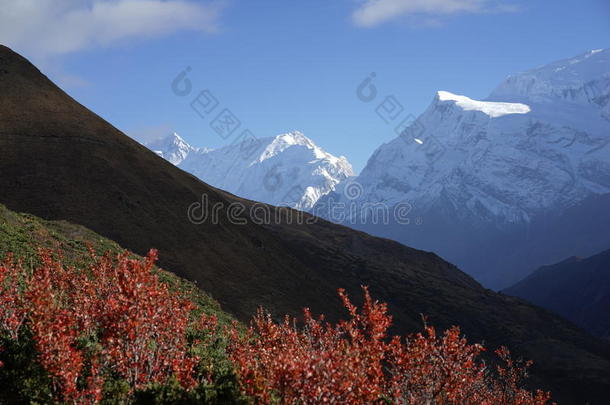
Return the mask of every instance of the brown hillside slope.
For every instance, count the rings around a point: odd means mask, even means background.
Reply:
[[[602,403],[610,389],[610,350],[608,344],[595,339],[558,317],[521,301],[486,290],[454,266],[431,254],[323,221],[310,225],[292,225],[285,222],[273,225],[233,224],[223,215],[231,202],[243,200],[209,186],[158,157],[76,102],[53,84],[26,60],[5,47],[0,47],[0,201],[12,210],[30,213],[46,219],[63,219],[84,226],[140,254],[153,246],[159,249],[161,266],[197,283],[221,302],[224,308],[242,319],[248,318],[260,304],[279,314],[299,312],[306,305],[316,312],[325,312],[332,320],[341,315],[336,289],[343,286],[354,296],[359,296],[359,284],[369,284],[375,298],[389,302],[399,333],[420,328],[420,313],[429,314],[431,323],[441,327],[459,323],[471,341],[485,341],[490,348],[505,343],[518,354],[535,360],[535,382],[555,392],[558,399],[576,403],[586,401]],[[192,224],[187,217],[187,207],[207,194],[210,204],[223,203],[219,223]]]

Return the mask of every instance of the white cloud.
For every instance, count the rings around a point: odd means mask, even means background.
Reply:
[[[356,25],[364,27],[371,27],[402,16],[415,15],[423,15],[432,16],[447,15],[461,13],[477,13],[495,10],[496,11],[501,10],[490,6],[490,0],[363,0],[362,5],[352,14],[352,20]]]
[[[141,143],[147,143],[158,139],[166,136],[174,132],[176,129],[167,124],[161,124],[154,126],[142,126],[129,129],[125,131],[131,138],[136,140]]]
[[[67,74],[63,74],[61,73],[54,77],[54,79],[60,87],[66,89],[83,88],[91,86],[91,82],[90,82],[83,78],[75,75]]]
[[[122,40],[160,37],[184,30],[203,31],[210,32],[216,29],[220,8],[219,3],[210,4],[186,0],[0,0],[0,42],[19,51],[23,51],[40,56],[59,55],[78,51],[97,46],[110,46]]]

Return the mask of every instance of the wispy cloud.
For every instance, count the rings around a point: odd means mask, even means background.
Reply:
[[[410,15],[439,16],[443,16],[462,13],[471,13],[515,11],[515,6],[499,5],[492,0],[363,0],[359,8],[355,10],[352,16],[352,20],[357,26],[366,27],[372,27],[397,18]]]
[[[57,82],[62,88],[67,89],[83,88],[91,86],[90,82],[83,78],[75,75],[69,74],[64,74],[60,73],[54,78]]]
[[[221,7],[219,3],[205,3],[186,0],[2,0],[0,7],[0,42],[21,51],[26,51],[40,57],[65,54],[100,46],[110,46],[120,41],[130,39],[144,39],[160,37],[184,30],[211,32],[217,29],[218,19]]]
[[[169,125],[165,124],[161,124],[154,126],[148,126],[132,128],[127,130],[126,133],[132,138],[143,144],[153,141],[166,136],[174,132],[174,128]]]

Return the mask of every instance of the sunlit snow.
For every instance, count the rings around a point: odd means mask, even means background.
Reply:
[[[494,102],[473,100],[466,96],[458,95],[445,91],[438,91],[438,96],[441,101],[455,101],[457,106],[466,111],[480,111],[488,115],[493,118],[495,118],[510,114],[525,114],[531,111],[530,107],[528,105],[520,103]]]

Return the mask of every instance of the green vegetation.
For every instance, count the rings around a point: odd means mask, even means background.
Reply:
[[[99,255],[109,252],[116,254],[126,250],[115,242],[105,238],[84,227],[64,221],[48,221],[29,214],[15,213],[0,203],[0,259],[4,259],[8,253],[13,253],[14,257],[24,259],[24,266],[30,269],[39,262],[38,248],[43,248],[62,252],[63,256],[62,261],[65,265],[80,265],[90,260],[89,246]],[[175,275],[171,272],[155,268],[161,280],[169,285],[171,290],[178,291],[185,297],[197,305],[199,310],[209,315],[215,315],[218,319],[220,324],[228,324],[234,321],[232,316],[222,310],[219,303],[192,283]],[[132,258],[139,258],[134,253]]]

